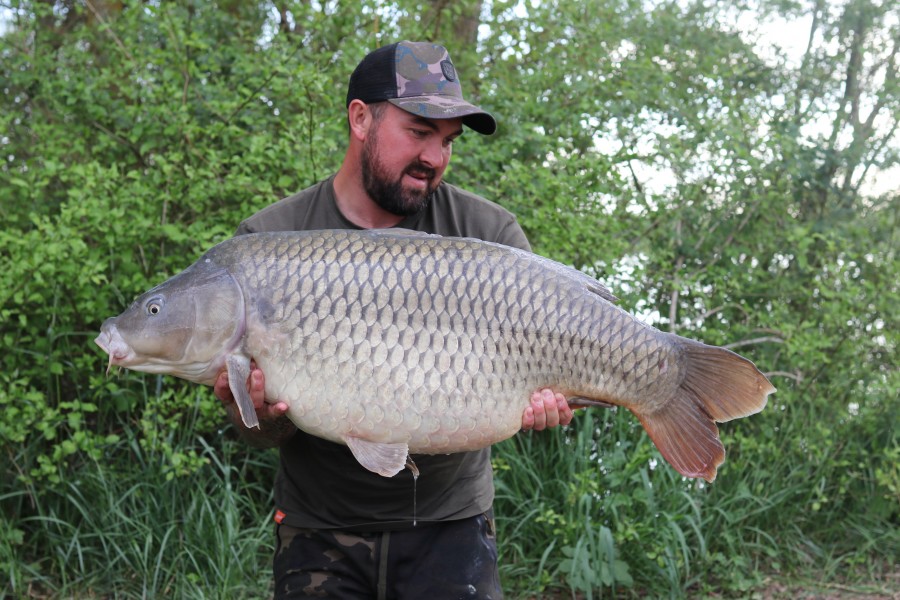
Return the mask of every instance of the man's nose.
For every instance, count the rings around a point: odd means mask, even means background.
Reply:
[[[423,147],[420,152],[419,158],[421,162],[431,168],[438,168],[444,163],[444,149],[440,139],[430,139],[425,142]]]

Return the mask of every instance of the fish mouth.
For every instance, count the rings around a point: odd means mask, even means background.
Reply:
[[[125,342],[114,323],[106,322],[103,326],[99,335],[95,338],[94,342],[109,355],[109,360],[106,373],[108,375],[113,365],[123,366],[127,364],[129,359],[133,357],[134,353],[131,347]]]

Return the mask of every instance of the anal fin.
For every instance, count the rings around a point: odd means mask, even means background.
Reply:
[[[594,407],[611,409],[615,409],[618,405],[604,401],[578,396],[567,397],[567,403],[569,407],[574,409],[583,408]]]
[[[717,424],[687,398],[669,403],[660,410],[648,415],[635,412],[650,437],[665,459],[682,475],[693,478],[701,477],[710,482],[715,479],[718,467],[724,462],[725,450],[719,438]]]
[[[391,443],[375,442],[356,437],[346,436],[345,442],[358,462],[368,470],[385,477],[393,477],[407,466],[408,448],[407,443]]]

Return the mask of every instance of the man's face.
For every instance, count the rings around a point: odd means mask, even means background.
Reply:
[[[462,132],[461,119],[425,119],[388,104],[381,115],[372,125],[365,141],[362,154],[362,174],[364,187],[370,198],[383,209],[393,214],[404,216],[416,214],[428,206],[449,162],[452,152],[452,143]]]

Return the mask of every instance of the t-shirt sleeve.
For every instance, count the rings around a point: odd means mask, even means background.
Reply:
[[[234,235],[276,231],[299,231],[317,229],[342,229],[353,228],[353,225],[344,219],[337,209],[333,196],[332,178],[329,178],[288,197],[269,205],[240,223]]]
[[[514,214],[497,204],[477,195],[443,182],[439,187],[434,199],[425,212],[402,222],[399,226],[447,236],[467,237],[505,245],[529,251],[531,247]]]
[[[509,246],[529,251],[531,251],[531,247],[524,232],[515,217],[511,216],[505,223],[500,226],[497,235],[497,242]]]

